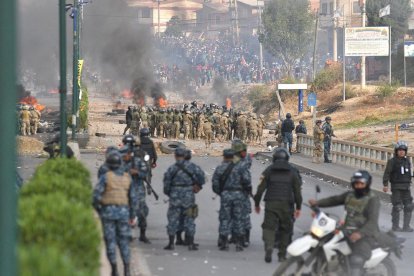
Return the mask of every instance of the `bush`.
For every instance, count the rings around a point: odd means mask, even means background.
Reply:
[[[95,275],[99,267],[100,251],[100,237],[98,227],[93,214],[92,208],[88,208],[80,203],[76,203],[69,201],[63,193],[58,192],[53,194],[41,195],[36,195],[21,198],[19,202],[19,214],[18,225],[20,229],[20,243],[24,246],[38,245],[43,248],[55,247],[59,253],[67,254],[71,259],[75,266],[89,275]]]
[[[342,67],[339,65],[333,65],[333,66],[325,68],[316,75],[315,79],[312,84],[314,88],[318,91],[325,91],[331,89],[336,85],[342,80]]]
[[[349,99],[354,98],[358,96],[358,94],[356,90],[352,85],[348,84],[346,84],[345,89],[346,100],[347,99]]]
[[[395,82],[390,84],[388,83],[384,83],[376,89],[376,94],[379,98],[383,100],[384,99],[391,96],[396,92],[399,87],[400,86],[398,82]]]
[[[19,276],[53,276],[57,275],[62,276],[71,276],[75,275],[80,276],[84,276],[88,275],[75,267],[69,257],[61,253],[54,247],[27,246],[29,247],[21,247],[19,250],[19,269],[20,267]]]
[[[270,90],[268,86],[262,85],[256,85],[251,87],[249,92],[248,95],[248,99],[252,106],[253,106],[254,112],[259,113],[265,114],[269,112],[274,108],[278,107],[278,102],[276,94],[272,91]]]
[[[73,158],[69,159],[65,158],[57,158],[55,159],[50,159],[45,162],[37,168],[33,178],[35,179],[42,176],[47,176],[48,178],[57,177],[62,177],[63,179],[72,180],[79,183],[87,188],[91,188],[90,172],[87,170],[81,162]]]
[[[79,182],[71,179],[67,179],[60,175],[45,175],[41,174],[32,179],[25,185],[21,191],[21,197],[25,197],[42,194],[45,195],[53,193],[60,192],[64,194],[70,201],[83,203],[86,208],[91,206],[92,191],[92,187],[83,185]]]

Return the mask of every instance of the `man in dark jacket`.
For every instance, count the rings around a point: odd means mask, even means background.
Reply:
[[[301,189],[302,183],[298,170],[289,164],[289,154],[285,148],[277,148],[273,155],[273,164],[268,167],[262,174],[260,183],[258,187],[256,195],[254,197],[256,214],[261,212],[260,203],[263,193],[266,191],[264,199],[265,203],[265,214],[264,221],[262,225],[263,231],[263,238],[265,245],[265,261],[269,263],[272,261],[272,255],[275,242],[275,231],[279,231],[280,237],[278,257],[280,262],[286,260],[286,250],[291,238],[293,230],[293,217],[298,218],[300,214],[302,199]]]
[[[322,199],[317,201],[312,199],[308,201],[311,206],[330,207],[344,205],[347,214],[343,228],[344,233],[349,237],[350,245],[352,252],[350,259],[351,272],[350,276],[358,276],[362,275],[362,269],[366,260],[370,259],[374,244],[380,233],[378,224],[380,203],[379,198],[373,194],[370,188],[372,177],[367,171],[359,170],[352,175],[351,182],[353,191],[343,193],[343,194]]]
[[[123,135],[125,135],[128,130],[129,128],[130,130],[132,119],[132,106],[129,106],[127,111],[126,114],[126,127],[125,127]]]
[[[296,144],[296,152],[299,153],[300,153],[299,146],[299,138],[298,134],[307,134],[307,129],[305,124],[303,120],[300,120],[299,123],[300,124],[296,126],[295,131],[297,137]]]
[[[407,156],[408,147],[405,142],[399,141],[395,147],[394,157],[388,160],[383,177],[383,191],[388,193],[388,183],[391,182],[391,190],[392,194],[391,199],[393,207],[392,210],[392,230],[400,232],[413,232],[413,230],[410,226],[410,224],[413,208],[413,199],[411,195],[411,183],[412,173],[411,164]],[[404,209],[404,217],[403,228],[399,227],[400,215],[400,211]]]
[[[295,128],[294,121],[290,118],[292,117],[290,113],[286,113],[286,118],[282,123],[281,129],[283,142],[284,143],[284,147],[289,150],[289,154],[291,154],[292,151],[293,137],[292,133]]]

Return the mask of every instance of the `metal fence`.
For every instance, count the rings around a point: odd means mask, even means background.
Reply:
[[[336,139],[332,139],[331,154],[332,162],[345,165],[352,167],[373,171],[384,171],[388,160],[393,157],[394,149],[370,145]],[[313,156],[313,152],[314,146],[313,137],[309,135],[299,134],[298,138],[299,150],[302,154],[309,156]],[[413,160],[414,154],[409,153],[408,158],[410,159],[411,165]]]

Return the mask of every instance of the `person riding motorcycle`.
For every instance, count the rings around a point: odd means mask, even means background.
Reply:
[[[372,180],[372,176],[365,170],[359,170],[352,175],[351,182],[353,191],[347,192],[337,196],[334,196],[319,200],[309,199],[310,206],[329,207],[344,205],[346,210],[346,218],[343,226],[344,232],[348,237],[350,246],[352,250],[352,254],[350,258],[351,276],[358,276],[362,275],[362,269],[366,260],[368,260],[371,256],[372,249],[380,233],[378,222],[379,216],[380,201],[378,197],[374,195],[370,188]]]

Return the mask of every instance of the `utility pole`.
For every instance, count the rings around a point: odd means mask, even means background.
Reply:
[[[160,34],[160,0],[157,0],[158,17],[158,37],[159,39],[161,35]]]
[[[257,1],[258,9],[258,34],[261,35],[262,35],[262,8],[264,5],[264,1],[260,0]],[[263,44],[261,38],[259,41],[259,56],[260,72],[260,76],[262,79],[263,61]]]
[[[316,63],[317,45],[318,32],[319,22],[319,10],[317,10],[316,13],[315,31],[314,39],[314,43],[313,60],[313,80],[315,80],[316,74]]]
[[[60,153],[62,157],[66,155],[67,135],[66,130],[67,125],[66,108],[67,85],[66,74],[66,38],[66,5],[65,0],[59,0],[59,55],[60,77],[60,83],[59,87],[60,99]]]
[[[3,63],[0,67],[0,93],[2,96],[0,103],[0,127],[2,131],[0,138],[0,151],[2,154],[0,160],[0,260],[0,275],[4,275],[17,276],[17,267],[16,254],[17,250],[16,235],[16,192],[15,187],[16,179],[15,146],[16,124],[15,108],[16,100],[16,16],[17,11],[15,0],[0,0],[0,36],[2,40],[0,44],[0,59]]]
[[[334,22],[333,27],[333,61],[337,61],[338,54],[337,53],[337,39],[338,41],[337,32],[337,0],[334,0],[333,3],[333,10],[334,14],[333,18]]]
[[[365,73],[366,67],[365,68],[366,62],[366,58],[365,56],[361,56],[361,64],[360,68],[361,74],[361,89],[364,89],[366,86],[366,71]],[[366,21],[366,5],[365,0],[362,0],[361,12],[362,16],[362,27],[365,27]]]
[[[76,140],[76,134],[77,122],[78,112],[77,112],[79,92],[78,81],[78,71],[79,39],[79,0],[74,0],[73,7],[73,76],[72,83],[73,87],[72,94],[72,140]]]

